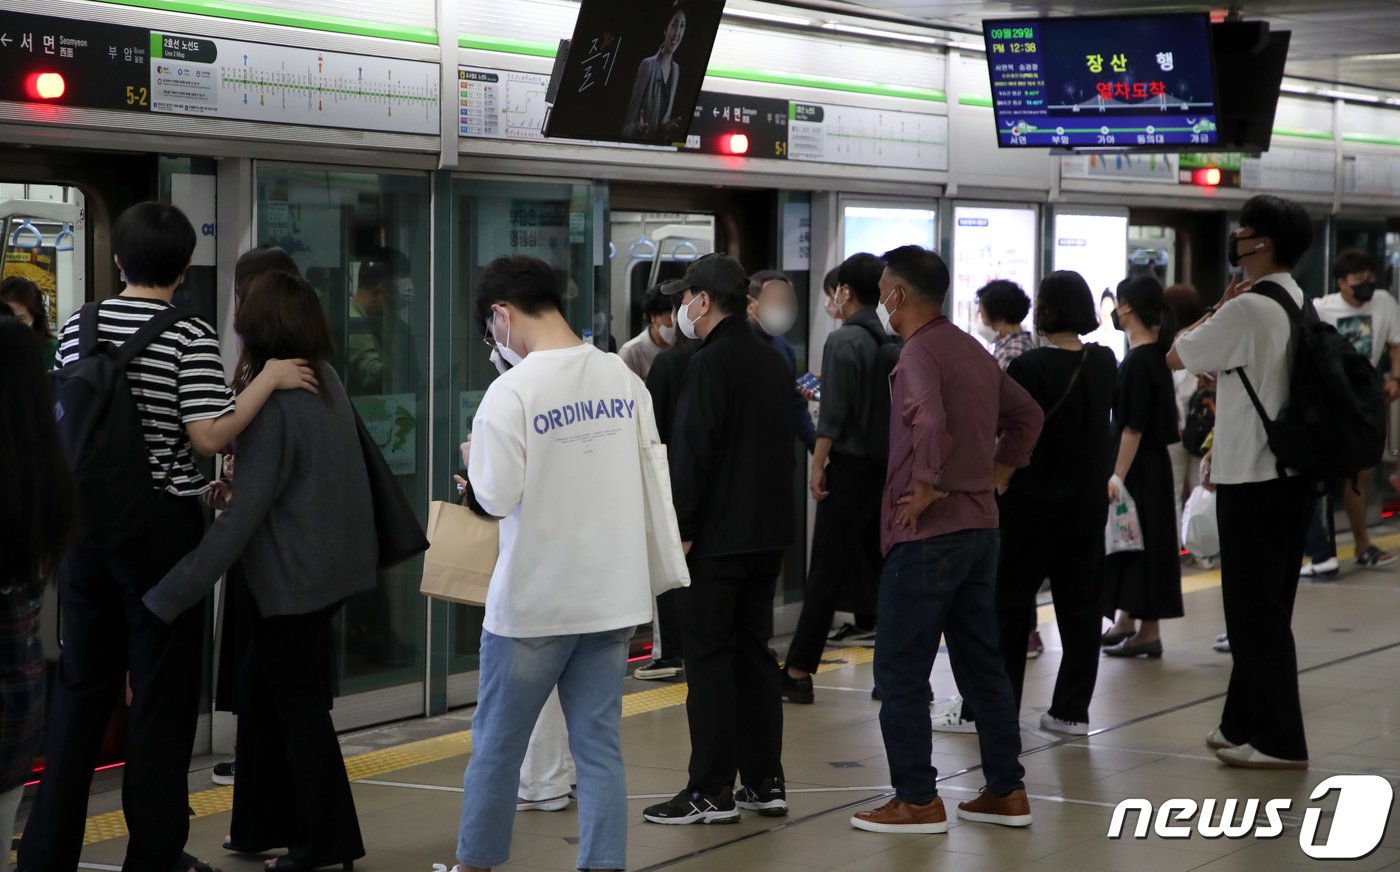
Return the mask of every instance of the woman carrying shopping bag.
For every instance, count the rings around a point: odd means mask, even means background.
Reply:
[[[1163,650],[1158,621],[1184,616],[1172,467],[1167,447],[1179,441],[1175,388],[1165,359],[1176,330],[1171,310],[1165,305],[1162,285],[1149,274],[1125,280],[1118,288],[1118,306],[1112,314],[1114,326],[1128,334],[1130,350],[1120,366],[1114,406],[1114,422],[1118,438],[1117,461],[1106,492],[1110,503],[1119,503],[1125,491],[1135,508],[1142,539],[1141,550],[1113,552],[1105,560],[1105,613],[1116,622],[1103,639],[1106,656],[1161,658]],[[1117,514],[1111,509],[1110,526]]]

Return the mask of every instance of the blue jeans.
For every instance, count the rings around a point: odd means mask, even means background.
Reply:
[[[904,802],[923,805],[937,797],[937,771],[932,764],[932,731],[928,708],[928,678],[938,652],[940,637],[946,637],[956,684],[977,712],[978,737],[988,789],[999,797],[1023,787],[1024,770],[1018,759],[1021,749],[1019,716],[1000,652],[995,587],[1000,534],[995,530],[968,530],[895,546],[888,555],[879,589],[874,675],[882,702],[880,721],[895,793]]]
[[[1333,529],[1332,502],[1330,495],[1325,495],[1317,500],[1316,510],[1311,514],[1305,538],[1305,554],[1315,563],[1321,563],[1336,557],[1335,533]]]
[[[627,796],[620,737],[621,697],[631,628],[591,634],[529,638],[506,638],[482,630],[479,698],[473,724],[473,752],[466,771],[456,860],[470,866],[493,867],[505,864],[509,856],[521,767],[533,728],[553,688],[557,685],[578,775],[580,830],[579,869],[624,869],[626,860]]]

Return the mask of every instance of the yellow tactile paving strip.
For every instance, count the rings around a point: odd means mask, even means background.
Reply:
[[[467,754],[471,751],[471,731],[467,730],[352,756],[345,761],[351,781],[372,778],[394,771]],[[623,716],[627,717],[683,704],[688,693],[686,683],[678,682],[623,696]],[[128,835],[122,811],[118,810],[90,817],[87,821],[84,844],[88,845]],[[196,819],[232,810],[233,787],[216,787],[190,794],[190,803]],[[829,652],[823,669],[848,668],[873,662],[874,648],[847,648]],[[1183,578],[1183,593],[1192,593],[1220,586],[1219,571],[1211,571]],[[1377,546],[1388,549],[1400,548],[1400,534],[1375,538]],[[1053,620],[1053,606],[1043,606],[1040,611],[1042,620]],[[1353,555],[1348,545],[1338,549],[1340,559],[1348,559]]]

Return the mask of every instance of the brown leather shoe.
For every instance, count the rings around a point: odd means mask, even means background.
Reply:
[[[1028,797],[1023,789],[1018,789],[1003,797],[999,797],[984,788],[975,800],[958,804],[959,818],[963,820],[995,824],[1012,827],[1024,827],[1032,825],[1032,818]]]
[[[949,826],[942,799],[938,797],[926,805],[915,805],[893,798],[886,804],[876,809],[855,814],[850,820],[852,827],[869,832],[884,833],[941,834],[948,832]]]

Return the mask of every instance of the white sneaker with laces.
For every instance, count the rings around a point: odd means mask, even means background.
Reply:
[[[1228,765],[1240,768],[1267,770],[1306,770],[1309,766],[1309,760],[1289,760],[1270,756],[1259,751],[1247,743],[1234,748],[1224,748],[1216,751],[1217,759]]]
[[[531,801],[517,798],[517,812],[533,811],[552,812],[562,811],[568,808],[571,803],[571,796],[567,794],[560,797],[538,801]]]
[[[1317,563],[1310,563],[1302,567],[1300,571],[1300,578],[1313,578],[1334,575],[1340,571],[1340,562],[1334,557]]]
[[[966,734],[972,734],[977,732],[976,721],[967,721],[962,718],[962,708],[961,699],[957,704],[942,712],[934,713],[931,717],[932,729],[936,732]]]
[[[1087,736],[1089,732],[1089,724],[1085,722],[1074,722],[1060,719],[1051,715],[1047,712],[1041,716],[1040,723],[1041,730],[1052,733],[1070,736]]]

